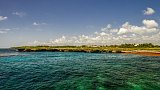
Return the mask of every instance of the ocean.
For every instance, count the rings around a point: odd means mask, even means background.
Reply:
[[[0,49],[0,90],[160,90],[160,57],[150,56],[145,56],[129,54],[103,53],[94,53],[72,52],[18,52],[6,49]]]

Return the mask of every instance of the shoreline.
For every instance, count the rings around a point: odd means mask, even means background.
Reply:
[[[156,51],[142,50],[137,50],[135,51],[121,51],[125,54],[134,54],[146,56],[160,56],[160,52]]]
[[[121,50],[123,51],[117,50],[97,50],[99,49],[93,50],[86,50],[84,49],[80,50],[74,49],[76,50],[66,49],[60,49],[46,50],[42,49],[44,50],[32,50],[29,49],[25,50],[15,50],[18,52],[48,52],[46,51],[51,52],[78,52],[93,53],[115,53],[130,54],[134,54],[146,56],[160,56],[160,51],[146,50],[137,50],[125,51]]]
[[[147,46],[149,47],[139,47],[133,46],[135,47],[130,47],[126,48],[128,47],[114,46],[21,46],[19,47],[15,47],[9,48],[18,52],[79,52],[94,53],[117,53],[130,54],[134,54],[146,56],[160,56],[160,46],[151,47]]]

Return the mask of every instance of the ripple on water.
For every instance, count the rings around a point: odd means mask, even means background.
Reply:
[[[160,66],[160,57],[147,57],[136,55],[113,54],[86,53],[56,52],[19,52],[18,55],[0,58],[0,89],[5,90],[11,89],[14,90],[22,89],[35,90],[92,90],[160,90],[160,70],[159,72]]]

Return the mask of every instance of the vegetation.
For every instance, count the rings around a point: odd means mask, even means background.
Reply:
[[[142,48],[146,48],[159,47],[158,45],[154,45],[151,43],[146,43],[142,44],[122,44],[118,47],[127,48],[133,48],[137,47]]]
[[[30,52],[43,51],[47,51],[58,52],[56,51],[65,52],[85,52],[98,53],[105,52],[109,53],[113,52],[118,53],[122,53],[124,51],[142,50],[150,50],[154,51],[152,50],[160,51],[160,46],[156,45],[154,45],[151,43],[146,43],[142,44],[123,44],[119,45],[101,46],[94,45],[88,46],[89,45],[75,46],[25,46],[17,47],[13,47],[11,48],[21,52]]]

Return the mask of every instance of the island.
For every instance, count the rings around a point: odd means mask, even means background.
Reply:
[[[132,54],[136,54],[148,56],[160,56],[160,46],[158,45],[154,45],[151,43],[145,43],[143,44],[129,44],[113,45],[89,45],[73,46],[48,46],[44,45],[34,46],[24,46],[14,47],[10,48],[13,49],[19,52],[46,52],[44,51],[53,52],[78,52],[95,53],[117,53]]]

